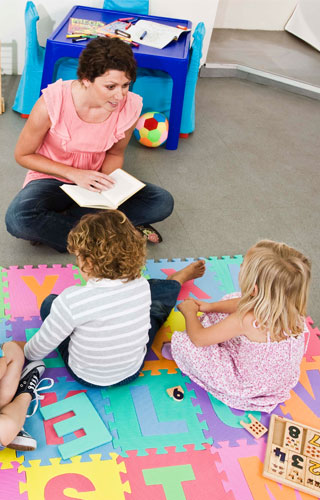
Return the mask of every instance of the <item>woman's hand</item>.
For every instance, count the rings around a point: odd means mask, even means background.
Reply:
[[[74,168],[68,175],[68,179],[77,185],[87,189],[95,192],[99,192],[110,189],[115,185],[115,181],[106,174],[98,171],[88,170],[83,170]]]
[[[196,303],[192,298],[185,300],[178,305],[178,309],[184,316],[189,312],[194,312],[195,314],[196,315],[199,310],[199,306]]]

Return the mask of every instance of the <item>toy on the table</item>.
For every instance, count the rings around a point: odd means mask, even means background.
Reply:
[[[320,430],[314,429],[308,426],[276,415],[272,415],[270,423],[267,447],[264,464],[263,475],[268,478],[292,487],[314,496],[320,497]]]
[[[243,421],[240,421],[240,423],[251,435],[257,439],[258,439],[264,435],[268,430],[268,429],[251,414],[248,415],[250,422],[251,423],[247,423]]]
[[[177,387],[168,388],[167,391],[168,395],[174,399],[176,401],[182,401],[184,397],[184,391],[182,387],[180,386],[175,386]]]
[[[148,147],[157,147],[161,145],[166,141],[168,136],[169,124],[167,119],[165,115],[161,113],[155,111],[151,111],[141,115],[137,123],[134,131],[134,135],[138,141],[140,143]]]

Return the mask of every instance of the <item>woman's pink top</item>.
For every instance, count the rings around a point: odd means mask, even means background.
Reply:
[[[71,90],[72,80],[64,81],[60,79],[43,90],[43,94],[51,123],[50,127],[41,145],[36,152],[57,162],[77,168],[94,170],[98,171],[101,167],[105,157],[105,152],[110,149],[113,145],[125,136],[125,132],[133,125],[140,115],[142,107],[142,97],[129,91],[119,105],[106,120],[100,123],[89,123],[82,120],[77,113],[73,101]],[[45,178],[55,178],[67,182],[66,180],[46,174],[29,170],[25,180],[24,185],[33,180]]]
[[[285,340],[278,342],[267,341],[263,343],[253,342],[243,335],[231,339],[222,343],[203,347],[196,347],[189,338],[186,332],[174,332],[171,341],[172,355],[179,368],[195,382],[215,397],[233,408],[244,410],[271,412],[279,403],[289,399],[291,389],[298,383],[300,372],[300,365],[304,352],[304,334],[308,331],[305,325],[305,331],[297,337],[288,336]],[[219,313],[209,313],[203,315],[200,320],[204,327],[208,327],[224,319],[228,315]],[[232,298],[240,294],[232,294],[224,298]]]

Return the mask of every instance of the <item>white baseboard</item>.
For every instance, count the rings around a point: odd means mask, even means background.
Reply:
[[[306,83],[306,82],[299,81],[269,72],[256,69],[239,64],[207,63],[201,67],[200,73],[200,77],[234,77],[248,80],[263,84],[269,85],[287,90],[299,94],[320,100],[320,87]]]

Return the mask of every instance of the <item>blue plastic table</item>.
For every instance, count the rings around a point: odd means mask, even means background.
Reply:
[[[190,32],[181,35],[178,41],[172,42],[163,49],[157,49],[141,44],[137,48],[132,47],[138,66],[148,68],[162,70],[170,74],[173,82],[168,138],[165,147],[170,150],[175,150],[178,146],[185,87],[188,68],[190,39]],[[55,64],[60,58],[67,57],[78,58],[84,47],[88,42],[80,42],[74,43],[66,37],[67,30],[70,17],[100,21],[108,23],[119,18],[127,17],[125,12],[116,11],[80,6],[74,6],[61,23],[47,40],[41,86],[41,90],[52,82]],[[192,23],[187,20],[168,18],[146,15],[139,15],[139,19],[149,20],[172,26],[183,25],[191,29]],[[129,12],[128,17],[133,16]]]

